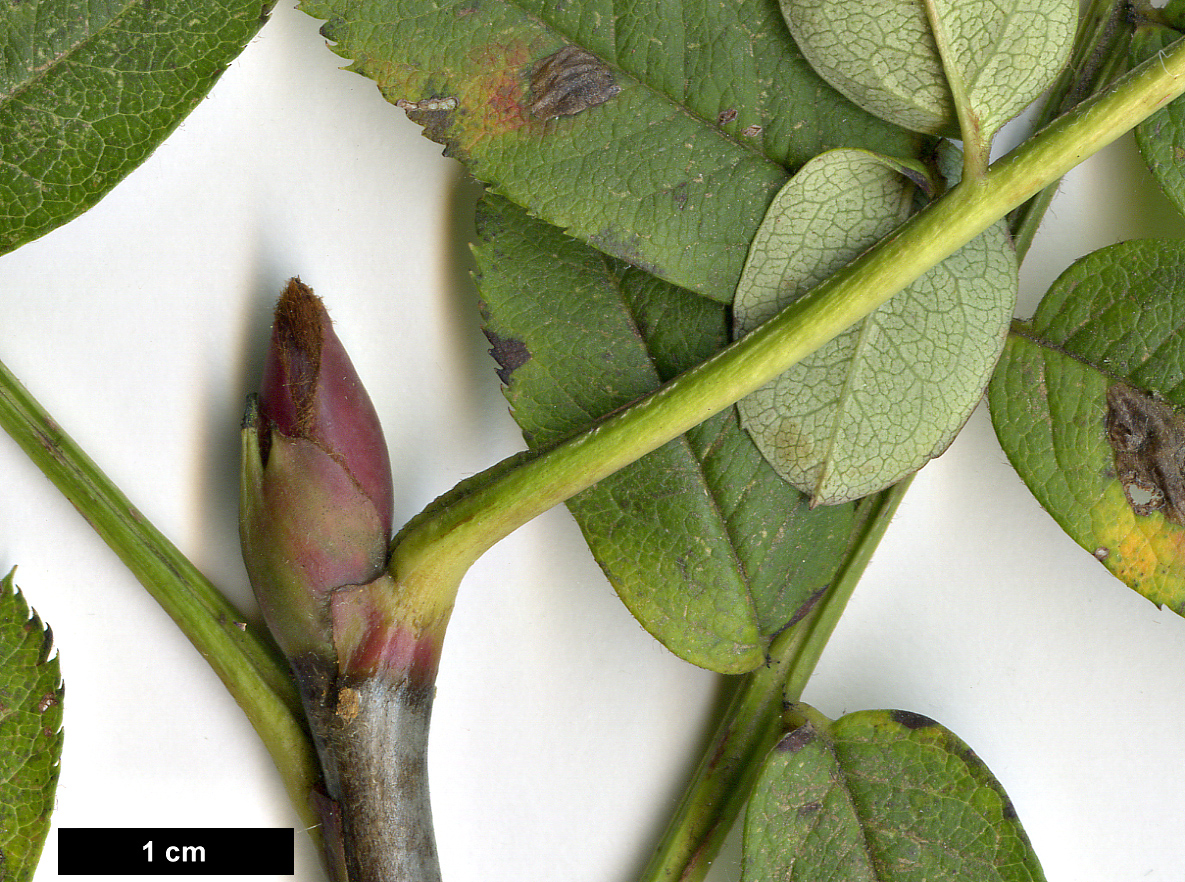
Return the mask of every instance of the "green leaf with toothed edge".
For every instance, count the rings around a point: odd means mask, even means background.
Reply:
[[[153,152],[206,95],[227,65],[240,53],[263,24],[272,3],[261,0],[204,0],[182,3],[160,3],[147,0],[97,0],[83,4],[70,0],[32,0],[0,4],[0,254],[46,233],[87,210]]]
[[[731,409],[571,499],[568,504],[598,562],[629,609],[649,632],[680,657],[716,671],[738,673],[763,665],[769,637],[806,611],[832,578],[865,511],[857,504],[808,511],[807,500],[774,473],[741,429]],[[656,388],[661,382],[710,356],[728,341],[724,307],[622,264],[534,219],[504,200],[488,196],[479,207],[478,282],[489,335],[514,416],[532,448],[541,448],[585,427],[601,416]]]
[[[1032,493],[1064,530],[1122,581],[1148,599],[1185,616],[1185,492],[1180,490],[1185,476],[1185,242],[1140,239],[1103,248],[1077,261],[1053,283],[1030,322],[1016,323],[987,392],[992,421],[1003,450]],[[1128,412],[1123,421],[1133,430],[1115,433],[1108,426],[1113,401]],[[1120,469],[1121,459],[1136,468]]]
[[[775,0],[639,0],[626,4],[605,0],[558,3],[529,0],[302,0],[300,9],[326,21],[322,31],[353,70],[374,80],[388,100],[399,105],[494,191],[580,239],[677,284],[726,303],[731,299],[748,244],[768,203],[791,170],[828,147],[844,143],[904,157],[918,153],[922,139],[861,112],[823,82],[804,61],[787,32]],[[574,114],[549,118],[555,92],[543,83],[579,82],[562,76],[536,78],[544,61],[569,46],[589,54],[567,56],[593,86],[610,78],[614,88],[593,88]]]
[[[777,882],[808,879],[814,882],[1038,882],[1045,876],[1004,789],[973,751],[954,734],[929,718],[909,712],[880,710],[851,713],[833,722],[805,704],[791,708],[796,725],[769,754],[746,812],[742,882]]]
[[[62,704],[63,694],[57,657],[52,657],[52,633],[29,608],[10,574],[0,579],[0,878],[6,882],[23,882],[32,878],[50,826],[62,747]]]

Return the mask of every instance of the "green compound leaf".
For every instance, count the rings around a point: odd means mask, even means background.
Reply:
[[[58,777],[62,742],[62,688],[57,657],[51,658],[52,632],[31,612],[10,573],[0,580],[0,878],[6,882],[23,882],[32,878],[48,832]]]
[[[1180,410],[1185,400],[1185,243],[1142,239],[1098,250],[1075,263],[1054,283],[1029,323],[1016,323],[989,389],[989,403],[996,432],[1005,453],[1036,498],[1075,541],[1101,561],[1113,574],[1147,598],[1185,616],[1185,501],[1179,489],[1185,473],[1185,435],[1181,434]]]
[[[808,511],[805,498],[774,474],[728,410],[570,500],[568,504],[600,565],[628,608],[649,632],[681,658],[720,672],[739,673],[762,665],[769,637],[805,611],[832,578],[860,516],[854,505]],[[721,305],[674,287],[579,243],[501,199],[487,197],[479,209],[478,279],[489,336],[514,415],[532,449],[544,448],[657,387],[662,381],[710,356],[727,342],[725,309]]]
[[[864,109],[915,131],[961,138],[970,143],[987,143],[998,128],[1040,95],[1067,60],[1077,24],[1077,4],[1071,0],[883,0],[869,3],[862,0],[781,0],[790,29],[806,57],[826,80]]]
[[[797,705],[803,723],[785,736],[768,757],[750,804],[745,824],[743,882],[934,882],[1037,882],[1045,877],[1003,788],[969,747],[948,730],[928,718],[908,712],[879,710],[853,713],[832,722],[809,707]]]
[[[1002,347],[1015,302],[1017,279],[1015,256],[1001,222],[930,271],[867,318],[738,404],[743,425],[779,473],[816,503],[833,504],[859,498],[897,482],[945,450],[978,402]],[[890,232],[910,214],[916,190],[897,165],[865,152],[837,149],[812,160],[780,191],[754,240],[734,302],[734,334],[739,337],[761,324]]]
[[[91,207],[154,150],[210,90],[220,74],[261,28],[271,4],[260,0],[204,0],[182,3],[159,3],[148,0],[104,0],[83,4],[61,0],[0,3],[0,254],[53,230]]]
[[[623,4],[608,0],[556,3],[545,0],[301,0],[304,12],[327,21],[322,30],[353,70],[376,81],[382,93],[495,191],[597,248],[723,303],[731,299],[749,242],[771,197],[786,180],[788,171],[830,146],[845,144],[906,157],[917,153],[920,139],[857,110],[813,73],[790,40],[775,1],[645,0]]]
[[[1181,213],[1185,214],[1185,99],[1176,99],[1148,118],[1135,129],[1136,142],[1147,166],[1160,187]],[[1145,23],[1140,25],[1133,36],[1130,53],[1133,66],[1154,55],[1181,37],[1181,31],[1151,23]]]

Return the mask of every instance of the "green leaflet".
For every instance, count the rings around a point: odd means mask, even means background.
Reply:
[[[996,225],[902,291],[880,309],[738,404],[742,423],[780,475],[818,503],[831,504],[859,498],[893,484],[945,450],[978,402],[1000,351],[1015,302],[1017,279],[1015,258],[1002,223]],[[811,160],[779,193],[754,240],[734,302],[734,335],[739,337],[757,327],[890,232],[911,213],[915,190],[897,165],[862,151],[836,150]]]
[[[301,0],[304,12],[327,21],[322,30],[353,70],[374,80],[388,100],[402,107],[480,180],[535,215],[604,251],[680,285],[723,302],[731,300],[749,242],[773,193],[786,181],[787,172],[827,147],[842,143],[907,157],[918,152],[919,139],[855,109],[814,74],[795,48],[773,0],[718,3],[707,0],[649,0],[620,4],[605,0],[559,3],[538,0],[365,0]],[[579,46],[596,56],[591,68],[609,76],[620,91],[574,115],[549,118],[549,111],[533,112],[532,80],[544,61],[566,46]]]
[[[1160,187],[1181,213],[1185,214],[1185,111],[1185,100],[1176,99],[1136,127],[1135,136],[1138,147],[1150,171]],[[1181,37],[1181,31],[1144,21],[1136,30],[1132,40],[1130,55],[1133,66],[1157,53]]]
[[[159,3],[137,0],[80,4],[63,0],[33,0],[0,5],[0,254],[46,233],[82,213],[140,164],[204,97],[228,63],[239,54],[264,23],[270,3],[259,0],[207,0],[195,3]]]
[[[1069,0],[947,0],[781,0],[790,29],[803,52],[823,77],[858,105],[886,119],[916,131],[962,138],[972,144],[988,144],[996,130],[1037,97],[1068,59],[1077,21],[1077,3]]]
[[[51,658],[52,632],[32,613],[10,574],[0,579],[0,878],[7,882],[23,882],[32,878],[49,829],[58,775],[63,736],[61,731],[63,690],[56,656]]]
[[[1009,800],[997,780],[965,743],[931,719],[909,712],[880,710],[851,713],[833,722],[805,705],[793,707],[802,721],[770,753],[749,805],[745,826],[743,882],[778,882],[794,880],[829,882],[1037,882],[1045,877]]]
[[[1185,532],[1177,506],[1176,482],[1181,481],[1182,451],[1173,444],[1179,420],[1174,410],[1185,405],[1185,243],[1146,240],[1121,243],[1095,252],[1076,262],[1053,284],[1030,323],[1016,323],[989,389],[989,403],[996,432],[1004,451],[1031,491],[1069,535],[1129,586],[1156,603],[1185,615]],[[1108,429],[1108,390],[1134,408],[1143,427],[1134,433]],[[1120,466],[1133,455],[1155,467],[1141,475]]]
[[[670,650],[693,663],[723,672],[738,673],[762,665],[768,637],[803,612],[833,576],[857,520],[853,505],[807,512],[806,499],[778,478],[741,430],[731,409],[571,499],[568,503],[599,563],[631,612]],[[711,355],[726,342],[725,308],[624,265],[568,237],[503,200],[487,197],[479,209],[478,280],[490,338],[515,418],[532,448],[545,447],[657,387],[662,381]]]

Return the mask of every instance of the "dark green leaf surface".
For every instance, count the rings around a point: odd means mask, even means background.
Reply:
[[[740,428],[731,409],[575,497],[568,503],[597,559],[627,606],[646,628],[676,654],[699,665],[724,672],[742,672],[762,664],[768,637],[803,611],[834,574],[855,519],[852,505],[807,511],[806,499],[776,475]],[[487,197],[479,211],[480,243],[476,250],[487,328],[516,419],[533,448],[547,446],[656,388],[662,381],[709,356],[726,342],[725,308],[624,265],[532,218],[506,201]]]
[[[1108,389],[1121,381],[1161,399],[1165,410],[1185,407],[1185,243],[1148,240],[1123,243],[1099,250],[1075,263],[1053,284],[1030,323],[1016,323],[989,389],[989,402],[997,435],[1009,459],[1031,491],[1067,533],[1123,581],[1149,599],[1185,615],[1185,530],[1167,508],[1138,512],[1129,501],[1107,433]],[[1170,497],[1182,470],[1182,452],[1170,437],[1153,438],[1166,460],[1161,491]]]
[[[88,209],[148,156],[209,91],[220,74],[262,26],[269,4],[258,0],[204,0],[182,3],[161,3],[144,0],[101,1],[83,4],[69,0],[33,0],[0,4],[0,254],[56,228]]]
[[[1171,102],[1136,127],[1135,134],[1137,144],[1151,173],[1161,188],[1179,211],[1185,214],[1185,100],[1180,98]],[[1181,37],[1181,31],[1145,22],[1135,32],[1131,46],[1132,64],[1137,64],[1154,55]]]
[[[640,0],[626,5],[603,0],[559,4],[540,0],[365,0],[302,0],[301,9],[327,22],[322,29],[340,55],[353,61],[350,69],[375,80],[387,99],[402,106],[475,175],[530,212],[611,254],[725,303],[731,298],[750,240],[773,194],[787,178],[788,172],[825,148],[849,144],[907,157],[917,150],[917,138],[859,111],[810,71],[788,35],[774,0]],[[567,45],[593,52],[621,92],[574,115],[551,118],[532,112],[532,76],[541,62]]]
[[[1035,882],[1045,878],[1010,802],[997,780],[965,743],[933,720],[905,711],[867,711],[850,714],[832,722],[802,705],[803,724],[786,735],[769,756],[750,803],[745,826],[743,882],[1013,882]]]
[[[31,879],[49,829],[59,769],[58,765],[62,747],[62,689],[57,658],[51,658],[52,633],[29,608],[20,592],[14,587],[12,573],[0,580],[0,881],[15,882]]]

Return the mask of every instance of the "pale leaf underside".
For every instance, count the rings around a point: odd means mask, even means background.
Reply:
[[[831,504],[855,499],[893,484],[945,450],[978,401],[1000,351],[1015,302],[1017,280],[1015,258],[1002,225],[998,224],[931,270],[868,317],[738,404],[743,424],[781,475],[817,502]],[[734,303],[734,334],[741,337],[806,292],[897,226],[910,212],[915,189],[892,164],[864,152],[841,150],[822,155],[804,167],[778,195],[754,241]]]

